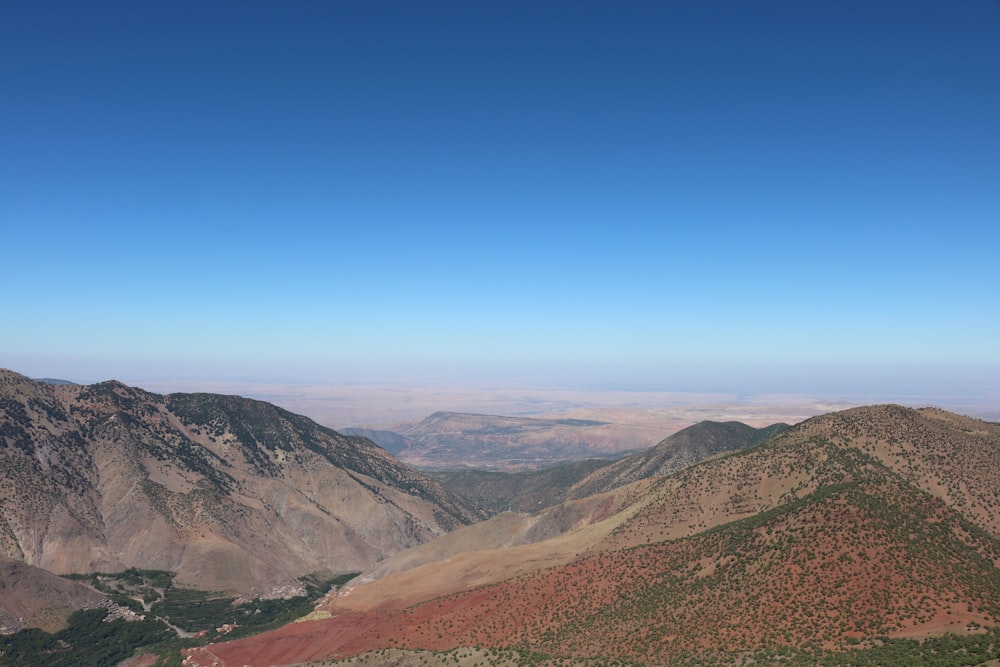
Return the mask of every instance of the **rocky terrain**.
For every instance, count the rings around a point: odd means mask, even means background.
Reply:
[[[414,553],[412,565],[370,573],[325,605],[332,618],[291,625],[255,639],[212,646],[213,653],[228,662],[258,664],[359,656],[375,651],[461,650],[465,648],[530,651],[554,657],[546,665],[565,660],[615,660],[646,664],[814,664],[842,654],[855,664],[913,664],[914,656],[954,651],[958,661],[982,662],[1000,652],[1000,532],[997,525],[1000,426],[933,409],[915,410],[889,405],[854,409],[810,419],[751,448],[715,457],[667,476],[640,480],[601,494],[551,507],[536,515],[504,514],[424,544],[392,559],[401,564]]]
[[[85,386],[46,384],[0,369],[0,555],[57,573],[116,571],[134,567],[176,571],[178,585],[229,592],[260,592],[311,572],[338,573],[363,570],[394,553],[484,517],[468,503],[421,473],[410,470],[368,439],[345,436],[267,403],[218,394],[154,394],[116,382]]]

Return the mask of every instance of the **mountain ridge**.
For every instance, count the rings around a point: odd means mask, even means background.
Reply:
[[[474,470],[429,472],[430,476],[494,514],[505,511],[534,513],[567,500],[579,499],[609,491],[632,482],[669,473],[722,453],[752,446],[788,428],[787,424],[779,423],[757,428],[736,421],[722,422],[705,420],[673,433],[649,449],[614,460],[588,459],[528,471],[506,472]]]
[[[57,572],[117,571],[131,566],[178,571],[178,583],[215,590],[257,591],[315,571],[343,572],[359,570],[392,553],[483,517],[473,506],[425,476],[406,467],[368,439],[342,435],[268,403],[238,397],[207,394],[155,394],[114,381],[82,386],[42,384],[8,370],[0,370],[0,554]]]
[[[778,423],[760,428],[755,428],[737,421],[719,422],[706,419],[669,436],[650,449],[619,460],[604,468],[597,470],[571,487],[566,498],[581,498],[606,492],[635,481],[665,474],[679,470],[715,455],[751,447],[789,428],[788,424]]]

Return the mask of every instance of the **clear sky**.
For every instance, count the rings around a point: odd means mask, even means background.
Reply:
[[[31,375],[77,380],[234,379],[319,382],[476,380],[663,386],[706,378],[723,388],[730,377],[795,378],[832,368],[841,386],[872,368],[903,369],[896,379],[976,377],[982,386],[997,385],[1000,355],[1000,3],[987,0],[552,2],[202,2],[38,2],[7,3],[0,14],[0,277],[3,281],[0,365]]]

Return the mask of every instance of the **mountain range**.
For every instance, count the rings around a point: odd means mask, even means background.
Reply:
[[[295,624],[256,638],[214,645],[211,652],[228,663],[265,664],[358,656],[389,649],[417,665],[429,650],[450,651],[438,665],[474,646],[487,651],[481,664],[502,664],[509,651],[545,657],[552,665],[615,660],[638,664],[912,664],[933,653],[940,664],[976,664],[1000,653],[1000,498],[997,494],[1000,457],[1000,426],[938,410],[885,405],[853,409],[809,419],[750,447],[723,454],[666,475],[642,479],[594,496],[569,500],[532,515],[506,513],[437,538],[387,560],[325,603],[329,618]],[[923,646],[914,640],[943,639]],[[197,665],[203,654],[189,653]]]
[[[178,584],[209,590],[239,592],[263,591],[312,572],[339,573],[363,570],[394,553],[485,517],[485,513],[424,475],[409,468],[367,439],[343,435],[267,403],[238,397],[209,394],[154,394],[113,381],[85,386],[36,382],[11,371],[0,369],[0,555],[57,573],[112,572],[134,567],[176,571]]]
[[[735,422],[702,422],[618,460],[577,461],[512,474],[492,471],[415,472],[367,438],[339,433],[265,402],[212,394],[155,394],[114,381],[85,386],[34,381],[10,371],[0,371],[0,633],[28,627],[59,628],[72,610],[110,603],[81,576],[70,581],[55,574],[120,572],[166,607],[180,600],[207,600],[229,615],[222,591],[246,601],[301,578],[315,583],[338,573],[361,572],[347,587],[330,592],[306,618],[260,635],[183,650],[188,664],[270,665],[320,660],[347,665],[683,665],[986,664],[1000,653],[1000,425],[935,409],[882,405],[856,408],[759,429]],[[447,433],[453,452],[462,453],[458,433],[479,433],[494,444],[483,460],[501,460],[502,429],[527,437],[508,462],[540,446],[553,428],[592,429],[600,424],[526,424],[520,419],[439,413],[424,421],[427,432]],[[60,655],[73,656],[72,635],[58,635]],[[174,634],[150,619],[143,627],[159,638]],[[99,622],[99,612],[69,622]],[[31,647],[31,637],[4,646]]]
[[[105,596],[92,588],[58,576],[47,571],[16,560],[0,557],[0,635],[9,634],[27,627],[35,627],[50,631],[62,628],[71,612],[99,603]]]

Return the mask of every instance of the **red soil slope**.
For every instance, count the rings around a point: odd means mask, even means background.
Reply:
[[[213,655],[227,664],[270,665],[352,655],[382,647],[441,649],[478,645],[488,647],[526,646],[552,654],[577,657],[611,656],[657,663],[690,656],[718,656],[730,652],[786,647],[837,647],[878,636],[905,636],[976,631],[977,625],[995,625],[1000,612],[1000,575],[994,563],[1000,558],[997,542],[972,526],[939,501],[895,480],[842,483],[775,511],[682,540],[614,551],[498,584],[423,603],[404,610],[385,609],[347,613],[333,619],[295,624],[255,638],[215,645],[190,654],[195,664],[209,665]]]

